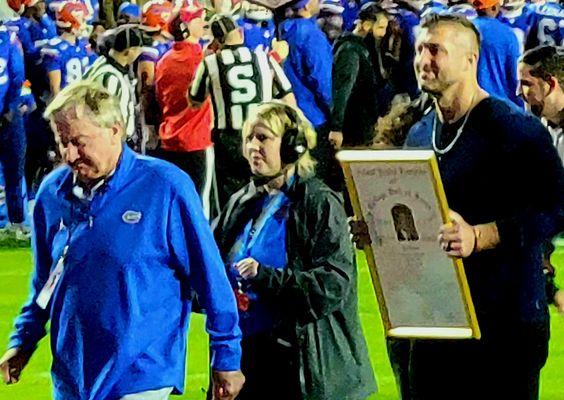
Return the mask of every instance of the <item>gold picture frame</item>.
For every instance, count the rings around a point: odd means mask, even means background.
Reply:
[[[448,205],[435,155],[432,150],[343,150],[337,153],[337,158],[341,164],[356,219],[366,222],[372,242],[364,248],[386,333],[389,337],[429,339],[479,339],[481,335],[463,264],[461,259],[448,257],[438,244],[437,239],[439,226],[448,221]]]

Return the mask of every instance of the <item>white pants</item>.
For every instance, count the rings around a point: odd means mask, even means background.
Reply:
[[[173,390],[172,386],[160,389],[147,391],[137,393],[129,394],[124,396],[119,400],[167,400]]]

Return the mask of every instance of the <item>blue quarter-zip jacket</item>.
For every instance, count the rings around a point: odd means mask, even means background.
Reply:
[[[281,26],[281,38],[289,43],[289,54],[284,64],[284,71],[292,85],[298,106],[314,127],[318,127],[326,123],[329,119],[332,101],[332,49],[325,35],[317,25],[315,18],[292,18],[283,22]]]
[[[58,168],[46,178],[38,191],[34,213],[34,235],[35,273],[33,277],[30,297],[16,321],[9,347],[32,349],[45,334],[45,323],[51,319],[52,374],[55,399],[117,400],[125,394],[174,386],[174,393],[181,393],[184,387],[187,331],[193,290],[198,294],[199,300],[207,311],[207,330],[210,336],[213,369],[223,371],[240,369],[240,334],[236,304],[224,267],[192,182],[186,174],[169,163],[148,157],[139,156],[125,146],[118,165],[112,176],[96,193],[90,202],[79,200],[73,193],[73,175],[69,167]],[[36,303],[37,296],[67,247],[62,275],[46,310],[42,310]]]

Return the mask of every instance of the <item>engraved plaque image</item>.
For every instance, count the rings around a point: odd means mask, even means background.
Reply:
[[[461,259],[449,258],[437,243],[438,228],[447,221],[448,207],[434,153],[430,151],[412,150],[343,150],[336,154],[342,166],[356,219],[365,221],[372,243],[364,248],[366,255],[387,335],[395,337],[460,339],[480,337],[480,332]]]

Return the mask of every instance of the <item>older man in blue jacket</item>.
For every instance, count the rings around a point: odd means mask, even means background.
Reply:
[[[95,82],[83,81],[69,86],[56,97],[46,111],[66,166],[57,169],[44,180],[38,192],[33,216],[35,267],[30,296],[16,321],[7,352],[0,360],[0,371],[6,383],[15,383],[37,344],[44,335],[46,322],[51,320],[52,374],[55,399],[107,400],[118,399],[166,399],[171,392],[181,393],[184,387],[187,331],[193,290],[207,312],[207,329],[210,336],[215,399],[234,399],[245,381],[240,371],[240,334],[235,300],[218,251],[192,182],[188,176],[171,164],[136,154],[123,144],[124,126],[117,100]]]

